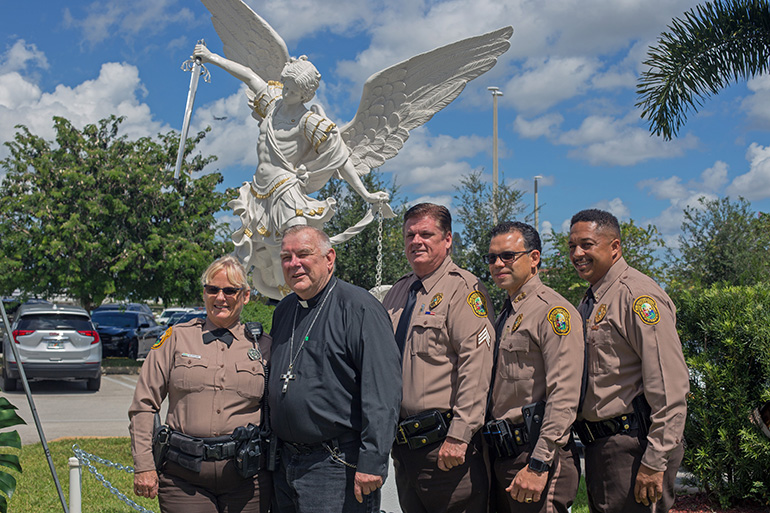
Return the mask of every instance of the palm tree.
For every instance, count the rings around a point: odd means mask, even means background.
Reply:
[[[717,0],[697,7],[685,13],[683,19],[674,19],[668,31],[660,35],[657,46],[650,47],[645,65],[650,66],[641,76],[637,86],[637,93],[640,99],[636,106],[643,108],[641,117],[650,120],[650,131],[669,140],[678,133],[690,109],[696,112],[704,100],[740,78],[749,78],[767,72],[770,65],[770,7],[767,0]]]

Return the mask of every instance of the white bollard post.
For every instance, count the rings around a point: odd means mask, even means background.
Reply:
[[[81,480],[82,474],[82,470],[79,459],[76,457],[70,457],[68,461],[69,469],[69,513],[82,513]]]

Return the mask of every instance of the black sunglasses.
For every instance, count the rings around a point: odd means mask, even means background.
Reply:
[[[509,263],[515,260],[519,256],[530,252],[532,250],[527,250],[523,251],[505,251],[498,254],[493,253],[489,253],[482,256],[483,262],[489,265],[493,265],[499,257],[503,263]]]
[[[204,285],[204,291],[208,294],[214,296],[218,295],[221,290],[225,296],[234,296],[244,289],[243,288],[231,287],[224,287],[222,288],[211,285]]]

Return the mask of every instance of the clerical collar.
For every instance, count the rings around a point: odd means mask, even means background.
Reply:
[[[336,279],[333,275],[324,288],[317,294],[313,297],[307,300],[302,300],[297,296],[298,301],[301,306],[306,309],[309,308],[314,308],[322,298],[324,294],[329,287]]]

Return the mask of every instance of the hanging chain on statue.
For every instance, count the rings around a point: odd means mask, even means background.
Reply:
[[[382,285],[383,257],[383,227],[384,217],[382,213],[382,203],[378,203],[378,210],[377,214],[378,220],[377,252],[376,276],[375,281],[375,287],[378,288]]]

